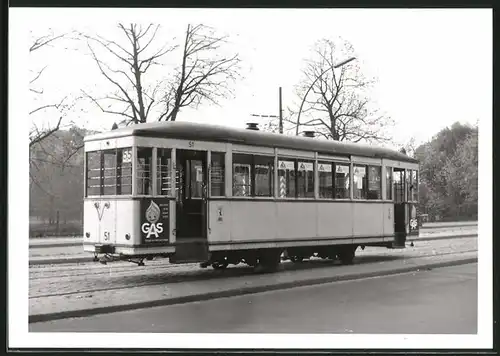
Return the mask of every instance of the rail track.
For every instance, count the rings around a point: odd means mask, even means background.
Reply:
[[[138,267],[134,265],[104,265],[88,263],[83,267],[65,265],[56,267],[41,267],[30,268],[30,299],[42,298],[56,296],[68,296],[85,293],[97,293],[103,291],[134,288],[156,285],[165,285],[168,289],[168,284],[183,282],[236,277],[252,274],[253,268],[243,265],[232,266],[225,270],[200,269],[198,264],[180,265],[173,265],[164,260],[152,261],[145,267]],[[452,243],[442,240],[432,243],[431,241],[419,243],[418,247],[413,249],[411,256],[405,256],[405,250],[392,250],[386,251],[378,249],[360,251],[356,259],[356,264],[377,263],[398,259],[410,260],[416,258],[428,256],[440,256],[464,253],[477,251],[477,238],[457,239]],[[301,270],[338,265],[337,261],[314,259],[295,264],[290,262],[283,262],[282,266],[285,271]]]

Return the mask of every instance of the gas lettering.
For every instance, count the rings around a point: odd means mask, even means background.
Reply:
[[[163,223],[151,223],[153,224],[147,223],[143,223],[141,227],[141,231],[145,234],[146,234],[146,239],[150,239],[153,234],[155,238],[159,238],[159,234],[163,233]]]

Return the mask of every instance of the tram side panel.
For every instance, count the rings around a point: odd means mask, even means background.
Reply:
[[[384,237],[385,235],[384,241],[390,242],[394,241],[394,204],[390,203],[386,204],[384,204],[382,208],[383,210],[383,225]]]
[[[382,203],[373,203],[357,202],[352,204],[353,230],[353,241],[361,243],[375,243],[384,242],[384,216],[383,209],[386,204]]]
[[[209,228],[210,228],[209,243],[214,244],[235,243],[265,241],[281,242],[295,240],[305,241],[318,239],[351,239],[348,243],[357,243],[384,242],[391,238],[393,231],[392,214],[386,211],[392,205],[383,203],[341,202],[290,202],[248,201],[221,201],[209,202],[210,217]]]
[[[336,238],[351,238],[353,233],[352,202],[321,202],[316,204],[318,220],[318,237],[325,238],[331,237]]]
[[[276,202],[277,214],[275,221],[277,233],[275,238],[279,241],[291,239],[297,239],[301,240],[306,239],[314,239],[317,235],[317,202]]]

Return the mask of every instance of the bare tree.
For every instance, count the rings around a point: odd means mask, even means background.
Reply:
[[[227,97],[232,94],[231,82],[237,81],[240,61],[238,54],[226,56],[220,53],[222,45],[227,42],[228,37],[216,35],[214,29],[201,24],[196,26],[188,25],[184,42],[181,65],[176,70],[175,79],[169,86],[165,99],[165,120],[175,121],[180,110],[184,107],[197,108],[202,102],[207,101],[213,104],[218,104],[219,99]]]
[[[54,102],[47,104],[38,105],[30,110],[29,114],[32,119],[32,123],[29,136],[30,140],[30,147],[41,142],[55,132],[59,130],[65,110],[68,108],[67,101],[67,97],[63,97],[59,102]],[[55,34],[51,32],[42,36],[32,38],[31,45],[29,49],[30,54],[52,45],[54,41],[64,38],[68,34]],[[32,70],[32,76],[29,83],[29,89],[33,96],[41,97],[44,93],[43,88],[38,88],[37,83],[44,73],[48,66],[47,65],[40,69]],[[58,120],[52,120],[56,123],[51,125],[41,125],[37,123],[33,116],[38,113],[45,113],[49,110],[53,110],[54,114],[50,115],[58,115]]]
[[[336,41],[323,39],[315,44],[312,60],[307,61],[306,67],[303,71],[304,78],[297,88],[297,95],[304,104],[302,112],[307,119],[303,122],[294,122],[293,118],[287,120],[295,123],[298,135],[299,127],[303,127],[308,130],[313,130],[325,138],[340,141],[382,141],[386,140],[383,130],[385,126],[393,124],[392,120],[371,108],[370,101],[365,92],[374,82],[363,76],[356,61],[348,63],[335,70],[335,67],[339,62],[353,56],[354,51],[351,44],[340,39]],[[292,116],[297,117],[297,112]]]
[[[120,23],[118,27],[126,40],[125,45],[116,40],[110,40],[98,35],[94,36],[82,34],[86,40],[91,56],[97,65],[101,74],[116,88],[115,92],[98,98],[84,91],[84,95],[105,113],[116,114],[124,117],[123,123],[143,123],[147,121],[153,108],[162,102],[164,94],[161,93],[163,82],[157,80],[155,85],[150,86],[146,85],[145,77],[148,70],[153,66],[161,64],[160,59],[168,53],[174,50],[177,46],[169,46],[165,44],[161,47],[156,46],[158,41],[156,37],[160,26],[149,24],[145,29],[137,24],[124,25]],[[112,64],[104,59],[104,55],[98,55],[95,46],[97,45],[115,60],[117,64]],[[156,119],[160,120],[167,114],[161,113]]]
[[[203,25],[192,26],[188,25],[183,45],[170,45],[166,42],[158,47],[159,38],[157,34],[160,26],[151,24],[144,29],[140,25],[134,24],[127,25],[119,24],[119,28],[128,41],[124,44],[98,36],[83,35],[86,39],[91,56],[96,63],[101,74],[116,88],[116,92],[98,98],[86,92],[83,93],[105,113],[115,114],[125,117],[120,123],[143,123],[152,119],[152,113],[156,110],[155,121],[174,121],[183,107],[195,108],[203,101],[217,103],[218,99],[231,93],[230,84],[237,76],[238,55],[226,57],[219,53],[221,45],[226,42],[227,37],[215,35],[212,29]],[[166,73],[164,68],[162,78],[153,80],[151,85],[146,85],[144,79],[149,68],[162,63],[161,58],[178,48],[182,49],[181,64],[170,73]],[[98,54],[94,43],[117,60],[115,65]],[[119,67],[119,63],[124,65],[125,69]]]
[[[399,146],[400,152],[402,152],[410,157],[415,157],[417,147],[416,140],[414,136],[412,136],[408,141],[403,144],[400,144]]]

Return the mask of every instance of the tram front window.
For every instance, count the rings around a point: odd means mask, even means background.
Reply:
[[[86,192],[87,196],[118,195],[127,195],[132,193],[132,171],[131,148],[119,148],[100,151],[92,151],[86,153],[87,164],[86,175]]]
[[[137,150],[137,162],[136,173],[137,181],[136,179],[137,189],[137,195],[151,195],[152,191],[151,174],[152,148],[139,147]]]

